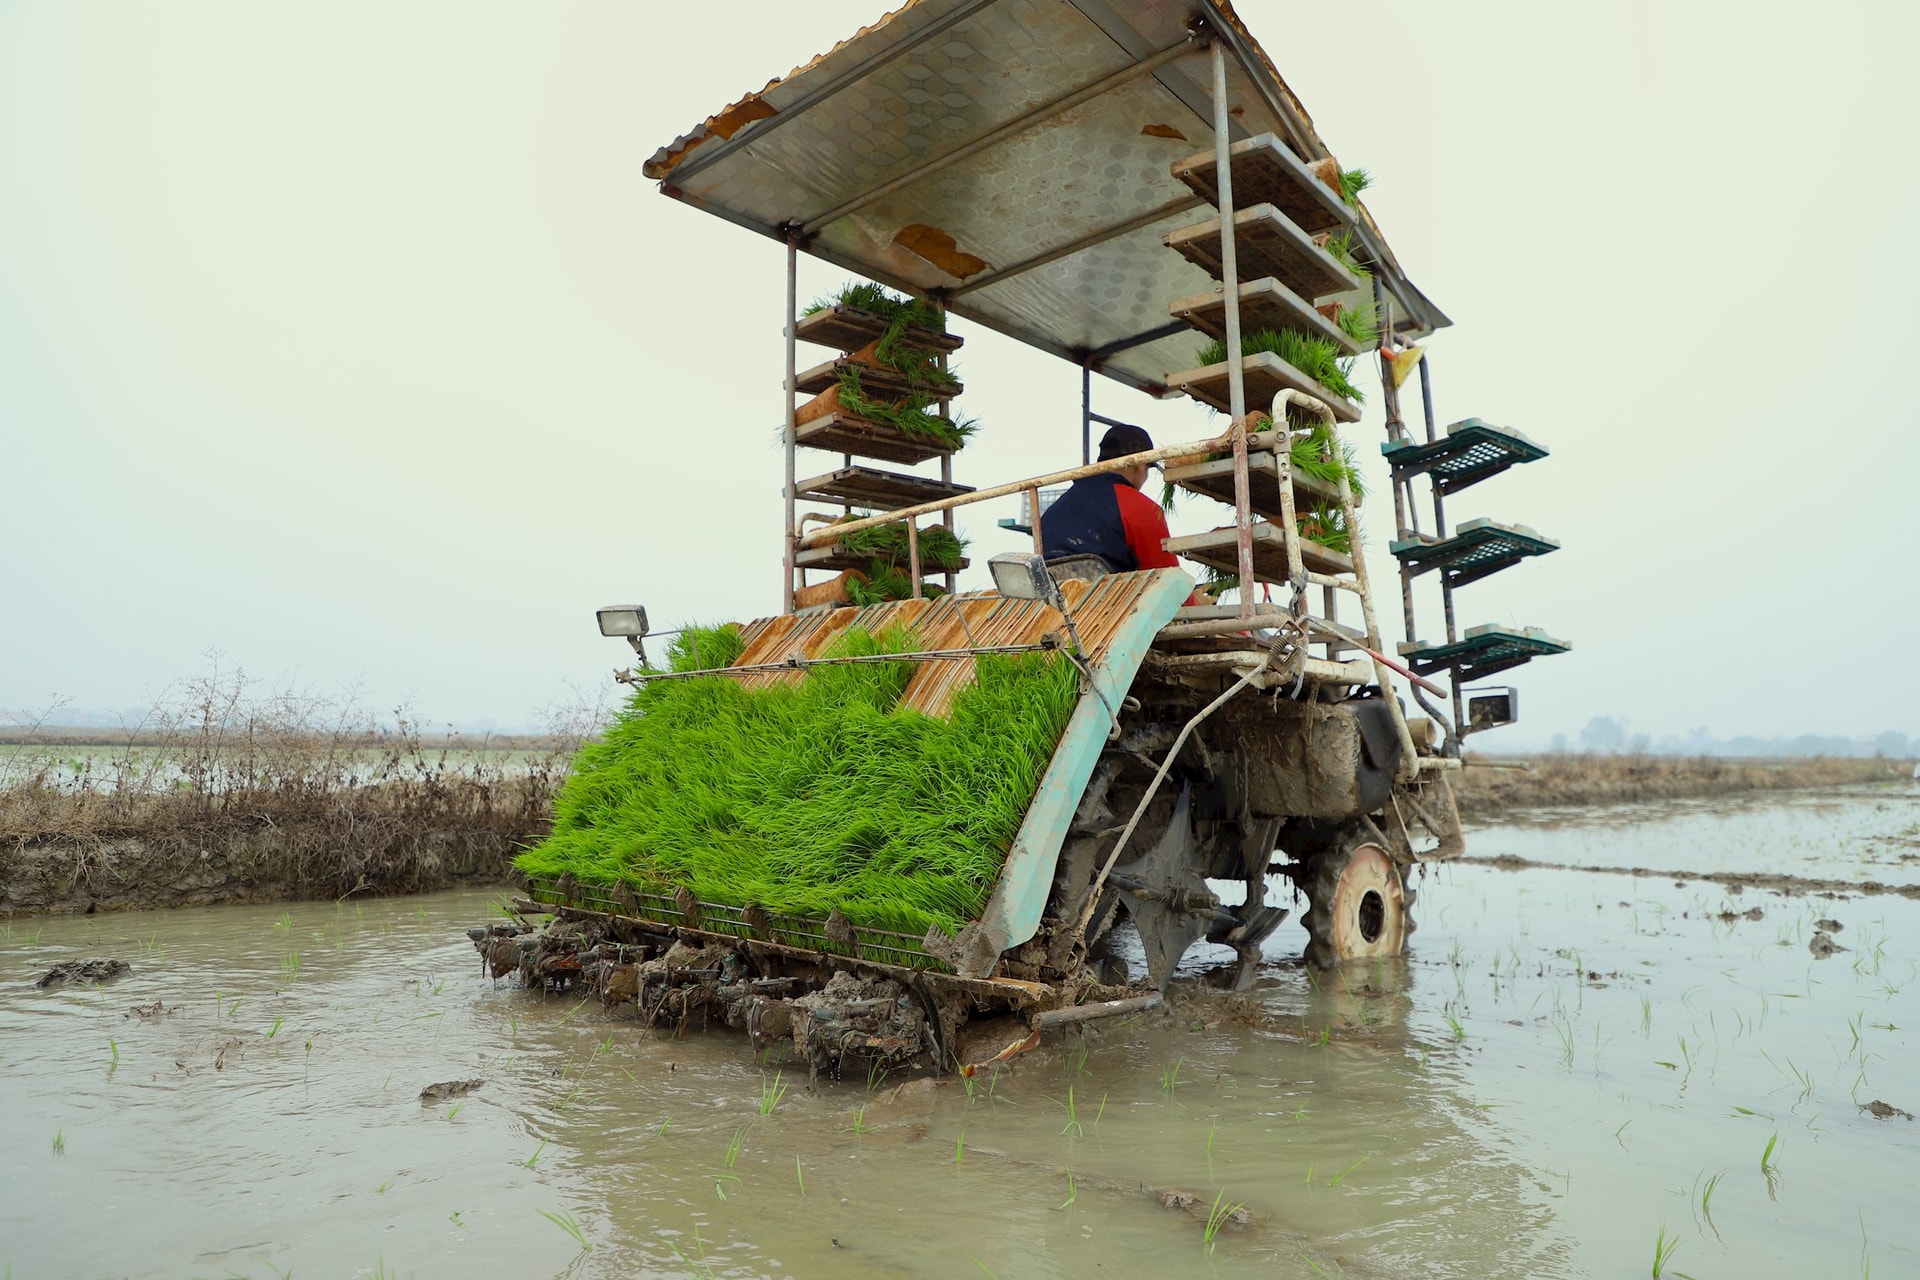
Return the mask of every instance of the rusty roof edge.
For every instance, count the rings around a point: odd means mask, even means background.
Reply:
[[[716,138],[728,140],[759,117],[740,119],[754,111],[756,104],[765,104],[768,95],[821,65],[868,36],[885,28],[910,10],[927,4],[930,0],[909,0],[785,75],[769,81],[760,90],[748,93],[654,153],[642,166],[643,175],[651,179],[665,181],[698,146]]]

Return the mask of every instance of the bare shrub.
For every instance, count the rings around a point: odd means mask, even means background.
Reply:
[[[259,693],[240,670],[216,665],[208,674],[179,683],[104,750],[35,741],[0,749],[0,853],[56,844],[76,846],[82,868],[88,853],[131,840],[155,855],[246,847],[252,874],[268,874],[296,895],[337,896],[363,891],[402,892],[435,886],[451,862],[470,870],[477,856],[504,875],[513,852],[546,833],[555,793],[580,742],[604,721],[604,708],[582,701],[548,710],[549,732],[533,742],[430,738],[418,718],[401,708],[383,725],[353,699],[286,690]]]

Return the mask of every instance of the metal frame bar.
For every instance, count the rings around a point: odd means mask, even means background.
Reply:
[[[860,61],[846,71],[772,115],[744,126],[740,131],[684,161],[673,173],[676,178],[692,177],[769,134],[782,125],[804,115],[809,109],[894,60],[936,37],[993,4],[996,0],[970,0],[955,11],[888,49]]]
[[[1212,89],[1222,272],[1224,291],[1230,417],[1232,424],[1239,591],[1242,617],[1250,621],[1253,616],[1253,548],[1244,374],[1237,260],[1237,241],[1230,147],[1231,118],[1227,98],[1226,46],[1217,38],[1208,45],[1212,67]],[[1290,559],[1297,553],[1291,518],[1286,533]],[[1283,509],[1290,506],[1290,488],[1283,485]]]
[[[828,225],[936,172],[963,161],[1012,136],[1141,77],[1193,50],[1194,41],[1191,35],[1180,42],[1049,102],[959,147],[925,161],[885,183],[805,221],[801,228],[803,235],[812,236]]]
[[[1167,204],[1122,222],[1106,227],[1007,267],[975,277],[942,293],[946,298],[955,298],[1000,283],[1005,280],[1149,226],[1162,220],[1203,205],[1204,201],[1199,196],[1191,196]]]
[[[797,293],[797,240],[790,236],[787,241],[786,270],[785,380],[784,385],[785,418],[783,432],[784,478],[783,571],[782,614],[791,614],[794,609],[798,527],[796,523],[797,496],[796,475],[797,426],[794,398],[797,379],[797,324],[799,319]]]

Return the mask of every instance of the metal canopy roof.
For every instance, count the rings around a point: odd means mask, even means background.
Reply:
[[[1214,146],[1206,41],[1216,37],[1227,44],[1233,140],[1271,132],[1309,162],[1329,154],[1269,60],[1224,0],[913,0],[806,65],[739,100],[654,155],[643,169],[667,194],[897,289],[944,300],[951,312],[1141,389],[1162,394],[1166,373],[1191,367],[1196,332],[1168,316],[1169,303],[1216,287],[1211,276],[1162,244],[1162,236],[1212,214],[1169,170],[1174,162]],[[1406,280],[1364,209],[1358,227],[1378,278],[1391,292],[1397,330],[1424,333],[1450,322]]]

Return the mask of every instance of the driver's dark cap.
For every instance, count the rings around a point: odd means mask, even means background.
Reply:
[[[1098,460],[1105,461],[1151,450],[1155,447],[1151,438],[1144,429],[1129,425],[1118,425],[1110,428],[1101,439]]]

